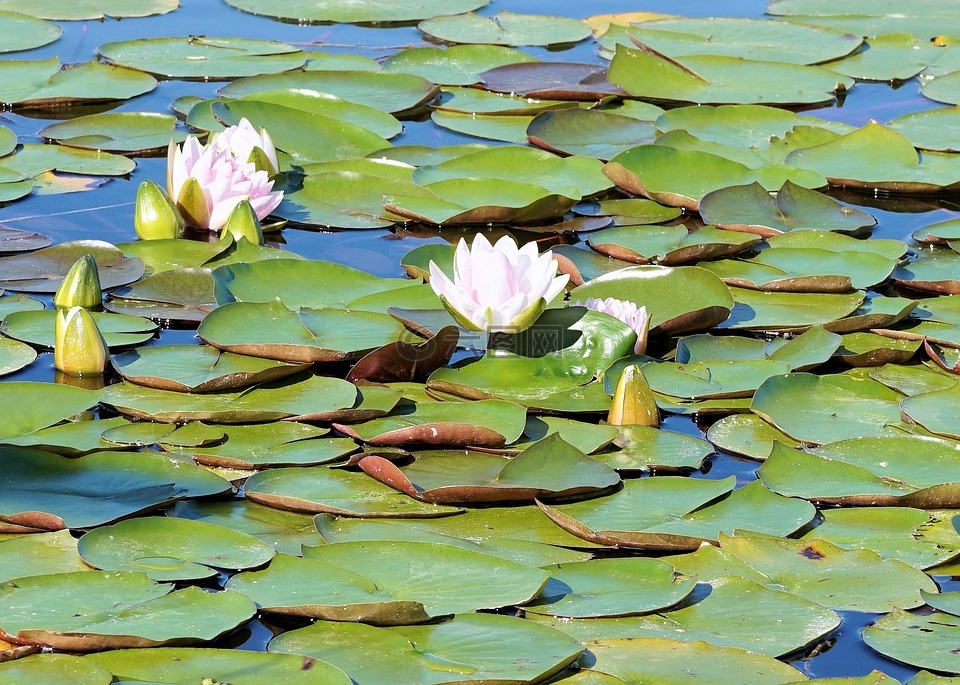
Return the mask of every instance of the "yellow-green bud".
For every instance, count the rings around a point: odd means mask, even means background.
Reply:
[[[56,316],[55,331],[54,366],[65,374],[75,376],[95,376],[102,375],[110,355],[107,345],[90,313],[77,305],[68,310],[59,309]]]
[[[75,307],[81,307],[85,309],[99,309],[102,305],[102,296],[98,268],[92,255],[86,254],[74,263],[65,276],[54,296],[54,304],[59,309]]]
[[[659,413],[653,393],[648,383],[637,366],[631,365],[624,369],[619,379],[607,420],[609,424],[617,426],[626,425],[639,425],[655,427],[659,426]]]
[[[157,184],[151,180],[145,180],[139,186],[136,197],[134,222],[137,235],[143,240],[160,239],[171,239],[178,238],[182,232],[184,224],[183,218],[176,206],[163,189]]]
[[[257,245],[264,245],[264,238],[260,223],[252,206],[248,200],[242,200],[234,207],[221,231],[223,234],[229,233],[237,242],[243,236],[250,242]]]

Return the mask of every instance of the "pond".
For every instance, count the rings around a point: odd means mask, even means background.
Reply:
[[[948,0],[893,10],[885,0],[774,0],[690,1],[432,0],[418,3],[166,0],[139,3],[141,18],[120,0],[0,0],[0,30],[9,48],[0,63],[0,281],[0,407],[0,661],[0,683],[346,683],[563,682],[575,685],[658,682],[786,683],[828,678],[864,683],[949,682],[958,674],[960,514],[960,250],[960,11]],[[167,141],[222,131],[246,118],[268,131],[279,150],[274,186],[285,198],[263,221],[264,243],[202,230],[185,193],[173,197],[190,225],[177,240],[138,240],[145,180],[167,189]],[[85,253],[97,264],[106,310],[93,315],[109,349],[105,375],[57,370],[54,291]],[[518,288],[536,266],[497,267],[503,237],[557,258],[540,291],[501,322],[436,284],[453,275],[457,243],[457,285],[472,265],[475,291]],[[581,306],[612,297],[646,306],[649,340],[643,324]],[[94,344],[64,365],[97,363]]]

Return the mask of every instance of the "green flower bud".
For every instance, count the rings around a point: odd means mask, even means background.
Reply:
[[[102,305],[102,296],[98,268],[94,259],[91,255],[87,254],[80,258],[70,269],[65,276],[54,297],[54,304],[59,309],[75,307],[81,307],[85,309],[100,309]]]
[[[264,238],[260,224],[249,200],[242,200],[232,210],[221,232],[225,234],[229,233],[237,241],[244,237],[253,244],[264,245]]]
[[[136,197],[134,222],[137,235],[143,240],[160,239],[171,239],[178,238],[183,230],[184,222],[180,212],[163,189],[157,184],[151,180],[146,180],[139,186]]]
[[[108,348],[91,314],[81,307],[77,306],[67,310],[59,309],[56,316],[55,331],[54,364],[57,369],[70,376],[95,376],[102,375],[110,356]]]
[[[628,425],[637,425],[659,427],[659,413],[653,393],[648,383],[637,366],[632,365],[625,368],[621,374],[607,419],[608,423],[615,426]]]

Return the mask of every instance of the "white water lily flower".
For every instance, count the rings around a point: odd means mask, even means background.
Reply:
[[[211,135],[210,143],[214,145],[218,151],[225,151],[229,152],[240,161],[254,163],[258,170],[266,171],[271,177],[279,172],[279,165],[276,149],[268,132],[262,126],[258,132],[246,118],[242,118],[238,125],[231,126],[221,132]]]
[[[223,227],[234,208],[243,200],[249,201],[260,221],[278,206],[283,197],[283,191],[273,191],[273,182],[266,171],[258,170],[255,165],[235,157],[230,151],[217,149],[216,144],[202,145],[192,135],[179,147],[172,140],[168,152],[168,193],[188,224],[217,232]]]
[[[645,306],[638,306],[634,302],[621,300],[611,297],[602,300],[598,298],[591,298],[582,303],[578,301],[576,304],[613,316],[632,328],[637,334],[638,338],[635,347],[635,354],[645,354],[649,329],[649,316]]]
[[[493,245],[481,234],[477,234],[471,247],[461,238],[455,253],[453,281],[447,277],[434,262],[430,262],[430,284],[457,323],[466,328],[479,331],[496,330],[518,332],[530,327],[552,300],[562,293],[569,279],[567,275],[556,276],[558,265],[550,250],[539,256],[535,243],[529,243],[519,248],[511,237],[505,235]]]

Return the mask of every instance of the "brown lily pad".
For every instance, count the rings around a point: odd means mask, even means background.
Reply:
[[[459,329],[454,326],[448,326],[443,328],[428,340],[417,345],[411,344],[404,341],[397,341],[381,347],[369,353],[357,362],[346,377],[351,382],[363,380],[378,382],[405,382],[423,380],[435,370],[447,364],[456,349],[459,338]]]
[[[611,96],[626,96],[626,91],[606,80],[606,67],[591,64],[550,62],[532,62],[501,66],[484,72],[480,75],[485,88],[492,91],[543,99],[592,101]]]

